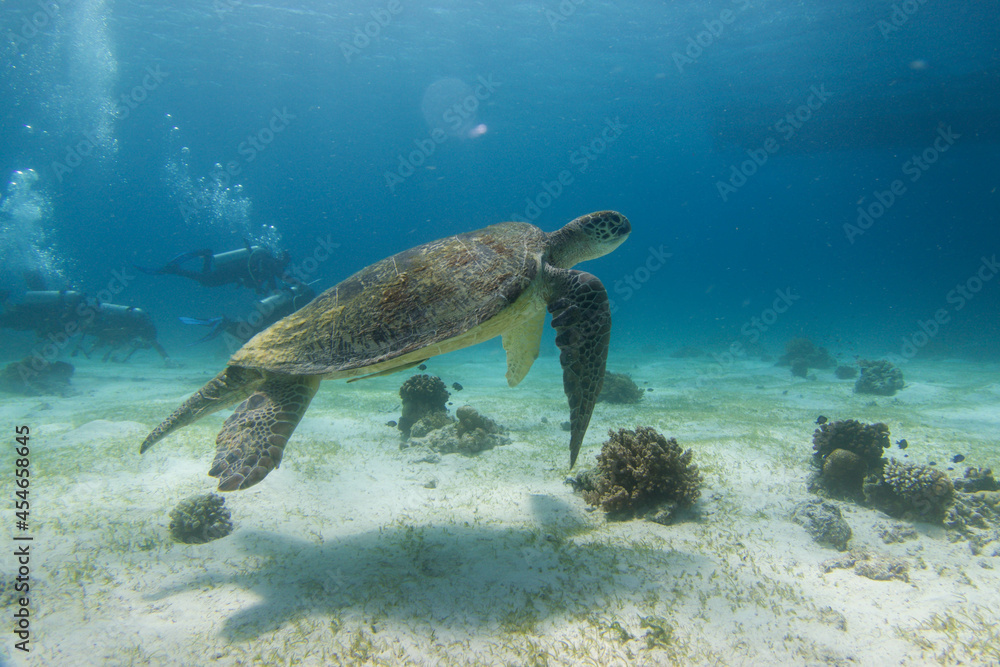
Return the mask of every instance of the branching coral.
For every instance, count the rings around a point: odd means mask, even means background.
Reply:
[[[962,478],[955,478],[954,483],[956,490],[968,493],[974,493],[978,491],[996,491],[1000,490],[1000,486],[996,481],[990,468],[976,467],[978,468],[967,467]]]
[[[808,372],[809,368],[807,360],[799,358],[791,360],[790,368],[791,374],[796,377],[800,377],[804,378],[808,377]]]
[[[853,419],[825,423],[815,430],[813,438],[814,464],[821,469],[825,460],[835,449],[843,449],[854,453],[870,466],[879,464],[884,449],[890,447],[889,428],[885,423],[863,424]]]
[[[786,343],[786,353],[779,358],[777,365],[782,366],[791,366],[795,375],[796,369],[800,370],[803,378],[808,368],[826,369],[832,367],[835,363],[834,359],[825,348],[815,346],[813,342],[807,338],[793,338]]]
[[[995,526],[1000,525],[1000,492],[988,492],[964,493],[958,491],[955,495],[955,503],[945,511],[944,523],[949,527],[968,533],[970,528],[988,529]]]
[[[865,501],[892,516],[924,521],[940,523],[955,499],[955,490],[952,482],[945,473],[930,467],[900,462],[891,458],[885,465],[881,473],[870,475],[864,482]]]
[[[891,396],[905,386],[902,371],[887,360],[859,360],[858,364],[862,373],[855,383],[854,392],[887,396]]]
[[[966,469],[963,477],[953,480],[956,492],[954,502],[947,508],[943,521],[946,526],[955,530],[958,536],[968,539],[973,553],[978,555],[991,543],[1000,543],[1000,488],[994,478],[990,468],[970,468]],[[1000,547],[994,545],[991,556],[1000,556]]]
[[[224,507],[224,500],[222,496],[210,493],[189,497],[178,504],[170,513],[171,521],[169,527],[171,535],[176,541],[189,544],[196,544],[211,541],[229,535],[234,528],[230,518],[230,511]]]
[[[623,373],[606,372],[603,387],[598,400],[603,402],[623,404],[638,403],[646,393],[632,379],[630,375]]]
[[[510,439],[504,434],[504,429],[492,420],[482,415],[470,406],[465,405],[456,410],[457,422],[443,413],[435,413],[420,420],[411,428],[411,437],[405,446],[424,445],[437,452],[471,454],[510,443]],[[438,426],[427,428],[439,417],[443,417]]]
[[[398,422],[398,426],[404,438],[409,437],[411,428],[417,421],[430,414],[437,412],[446,413],[447,409],[446,404],[450,394],[447,390],[443,381],[439,377],[424,374],[411,376],[401,387],[399,391],[402,402],[402,414]]]
[[[591,504],[600,506],[608,513],[636,513],[642,510],[653,509],[658,502],[673,502],[683,506],[691,506],[700,496],[699,486],[702,478],[696,465],[691,463],[692,453],[690,449],[683,451],[674,438],[667,439],[651,427],[638,427],[634,430],[609,431],[609,440],[604,443],[598,459],[596,474],[588,476],[587,486],[592,487],[584,491],[584,498]]]
[[[853,379],[858,375],[858,370],[856,367],[844,365],[836,366],[835,375],[839,379]]]

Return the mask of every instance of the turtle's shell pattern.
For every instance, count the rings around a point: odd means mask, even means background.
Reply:
[[[368,266],[315,298],[312,302],[255,336],[229,360],[230,365],[298,375],[320,375],[366,368],[451,339],[470,331],[495,317],[521,296],[539,274],[546,249],[546,233],[529,223],[506,222],[417,246]]]

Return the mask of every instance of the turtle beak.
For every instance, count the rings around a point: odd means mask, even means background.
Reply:
[[[618,236],[622,238],[623,241],[628,237],[632,230],[630,222],[624,215],[619,214],[621,221],[618,231]]]
[[[612,249],[616,248],[624,242],[630,234],[632,229],[630,222],[627,217],[615,211],[608,211],[603,213],[603,217],[608,225],[608,235],[611,241]]]

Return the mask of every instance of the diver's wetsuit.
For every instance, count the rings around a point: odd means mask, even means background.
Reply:
[[[166,274],[176,275],[192,279],[207,287],[216,287],[230,284],[234,284],[249,288],[262,295],[277,289],[277,279],[282,278],[290,259],[289,253],[285,250],[277,256],[272,255],[266,248],[248,245],[244,248],[214,255],[210,249],[203,249],[181,254],[157,270],[152,270],[136,267],[145,273]],[[184,268],[181,264],[201,256],[203,263],[201,270],[197,271]]]

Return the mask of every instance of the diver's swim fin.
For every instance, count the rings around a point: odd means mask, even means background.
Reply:
[[[182,323],[189,325],[209,326],[213,327],[212,331],[201,339],[187,345],[188,347],[202,343],[213,339],[219,336],[223,330],[224,317],[219,317],[207,319],[201,319],[185,317],[178,317]]]
[[[157,269],[150,269],[136,265],[131,265],[137,270],[146,274],[175,274],[179,272],[181,264],[189,260],[197,258],[202,258],[206,263],[210,263],[213,253],[211,249],[201,249],[199,250],[182,253],[173,258],[161,267]]]

